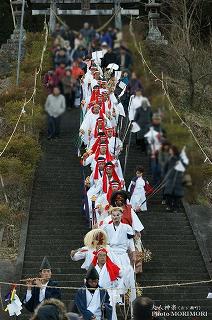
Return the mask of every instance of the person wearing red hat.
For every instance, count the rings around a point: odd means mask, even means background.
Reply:
[[[75,261],[84,260],[83,264],[82,264],[81,268],[84,269],[88,270],[88,269],[92,262],[94,257],[95,257],[95,253],[99,248],[103,248],[107,249],[110,258],[115,264],[116,262],[116,256],[111,252],[110,248],[107,243],[108,243],[108,240],[106,232],[102,229],[98,228],[97,229],[93,229],[86,233],[85,237],[84,238],[84,246],[80,248],[72,250],[71,251],[70,255],[72,260]]]
[[[99,81],[101,80],[100,77],[100,72],[99,70],[95,70],[93,73],[93,78],[91,80],[91,85],[92,91],[94,87],[98,85],[99,87]]]
[[[92,205],[92,201],[98,197],[102,190],[102,178],[104,170],[105,163],[106,161],[104,157],[99,157],[97,160],[95,167],[95,170],[91,173],[89,181],[90,181],[90,187],[88,191],[87,190],[88,205],[91,218],[92,216],[92,209],[93,211]],[[98,212],[96,212],[96,216],[98,216]]]
[[[123,288],[123,282],[121,278],[121,271],[120,267],[113,262],[111,260],[108,255],[108,251],[104,248],[100,248],[100,249],[96,251],[92,263],[99,275],[99,285],[103,288],[107,289],[110,299],[111,306],[113,307],[112,320],[117,320],[116,309],[116,303],[121,301],[120,293],[121,295],[125,289],[121,289],[121,285]],[[120,290],[115,290],[115,288],[119,289]]]
[[[115,180],[121,183],[120,179],[117,174],[115,168],[114,164],[111,162],[107,162],[104,169],[102,181],[102,191],[107,194],[107,193],[109,189],[109,182],[113,180]]]
[[[97,102],[97,100],[100,94],[100,89],[98,85],[95,85],[92,89],[92,93],[90,99],[90,103],[93,102]]]
[[[144,227],[134,210],[133,210],[131,205],[128,202],[128,196],[126,191],[122,190],[121,190],[113,193],[110,200],[111,200],[110,203],[113,207],[117,206],[122,208],[123,209],[122,222],[130,225],[133,229],[136,234],[136,235],[140,237],[140,232],[143,231]]]
[[[98,207],[97,216],[97,222],[100,227],[104,222],[107,217],[108,219],[108,210],[110,205],[110,200],[112,193],[116,191],[121,190],[121,185],[119,181],[114,180],[109,182],[109,188],[107,194],[105,193],[100,194],[97,198],[95,202],[95,205],[97,209]]]
[[[87,112],[80,127],[79,133],[80,131],[80,136],[82,136],[82,139],[85,144],[85,145],[89,145],[90,139],[90,138],[94,136],[94,134],[96,126],[96,120],[100,117],[102,116],[100,106],[96,104],[94,104],[91,109],[91,110]]]
[[[100,143],[100,144],[95,153],[93,153],[88,157],[84,160],[83,161],[83,166],[91,165],[91,171],[95,171],[94,170],[96,166],[96,162],[99,157],[101,157],[105,158],[106,161],[108,161],[112,159],[108,151],[108,147],[106,143]]]
[[[113,128],[106,128],[106,133],[108,138],[109,146],[108,144],[109,151],[114,157],[118,158],[119,155],[123,149],[123,143],[117,135],[117,134]]]
[[[92,186],[94,183],[99,181],[99,179],[101,179],[103,175],[105,165],[106,161],[105,157],[101,156],[96,160],[96,163],[94,171],[91,173],[90,178],[90,185]]]
[[[108,239],[111,252],[112,252],[116,255],[118,266],[120,266],[123,272],[123,277],[127,288],[131,288],[130,300],[133,301],[136,297],[134,271],[131,265],[128,253],[129,251],[132,255],[132,261],[135,262],[136,260],[136,255],[134,243],[133,239],[134,237],[134,232],[131,226],[128,225],[121,222],[122,215],[123,209],[119,207],[112,207],[108,210],[111,214],[111,221],[107,224],[102,225],[102,229],[106,232]]]
[[[94,153],[96,152],[97,148],[99,148],[99,145],[102,143],[108,144],[108,138],[105,133],[106,132],[99,132],[98,135],[98,137],[96,138],[94,143],[91,149],[91,152]]]

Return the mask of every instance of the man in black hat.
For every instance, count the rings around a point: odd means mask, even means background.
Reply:
[[[85,286],[78,290],[75,299],[75,303],[79,311],[82,315],[84,320],[98,320],[105,319],[112,320],[112,306],[110,305],[109,296],[107,291],[99,287],[98,283],[99,281],[99,275],[96,269],[91,265],[87,273]]]
[[[27,310],[33,313],[35,309],[43,300],[53,298],[57,299],[61,299],[61,293],[60,289],[56,288],[58,283],[50,279],[52,275],[51,266],[46,256],[44,258],[41,264],[39,272],[39,277],[32,279],[28,279],[26,283],[27,285],[27,291],[23,300],[23,303]]]

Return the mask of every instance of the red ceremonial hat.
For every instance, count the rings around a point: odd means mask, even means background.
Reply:
[[[106,258],[106,267],[110,277],[111,282],[112,281],[114,281],[119,277],[120,269],[116,264],[112,262],[108,255],[108,253],[106,249],[104,248],[100,248],[98,251],[94,252],[93,251],[94,257],[92,263],[93,266],[95,267],[98,261],[98,255],[101,253],[106,253],[107,257]]]
[[[107,162],[105,165],[103,175],[103,192],[106,193],[108,192],[107,177],[106,168],[109,167],[113,168],[112,177],[113,175],[113,180],[115,180],[119,182],[120,182],[119,178],[115,170],[115,167],[113,163],[111,162]]]
[[[99,178],[99,163],[105,163],[106,161],[106,159],[102,157],[100,157],[95,161],[97,161],[96,164],[94,172],[94,180],[100,179]]]
[[[114,181],[110,181],[109,184],[109,188],[107,194],[107,199],[110,204],[110,202],[111,196],[113,192],[112,187],[113,186],[118,186],[118,190],[122,189],[121,188],[121,183],[119,181],[113,180]]]

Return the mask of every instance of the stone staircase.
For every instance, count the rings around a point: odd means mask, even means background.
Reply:
[[[189,221],[183,208],[181,213],[174,214],[165,212],[165,207],[161,203],[161,195],[157,194],[148,201],[148,212],[138,215],[145,227],[143,237],[144,246],[152,251],[152,260],[144,265],[143,274],[136,279],[143,287],[148,286],[157,286],[165,284],[188,282],[202,281],[210,279],[207,271],[200,251]],[[192,319],[212,319],[212,301],[206,298],[208,292],[209,284],[196,284],[198,285],[155,288],[149,288],[143,289],[143,295],[147,296],[153,299],[157,306],[161,306],[161,313],[168,319],[175,320]],[[133,176],[136,165],[143,165],[147,172],[146,176],[151,183],[151,178],[148,174],[149,164],[148,160],[144,154],[134,145],[132,140],[126,173],[126,180],[128,185],[131,177]],[[181,312],[196,311],[195,315],[187,316]],[[196,309],[191,308],[196,306]]]
[[[85,220],[81,213],[81,175],[76,146],[77,134],[79,126],[79,110],[74,109],[65,114],[62,120],[62,131],[60,140],[50,142],[43,138],[43,155],[36,172],[31,203],[29,222],[22,277],[36,275],[44,255],[48,256],[54,272],[53,278],[59,281],[59,286],[78,287],[83,284],[84,271],[80,267],[81,263],[71,261],[69,257],[70,250],[79,247],[83,244],[83,236],[88,230]],[[163,284],[186,282],[198,280],[208,280],[209,277],[196,241],[186,215],[183,211],[178,214],[166,213],[164,208],[161,204],[160,195],[156,195],[148,204],[149,209],[148,213],[141,214],[140,218],[145,227],[143,238],[145,246],[153,252],[152,261],[144,265],[144,271],[138,282],[145,286],[157,286]],[[198,311],[208,311],[208,317],[197,317],[197,319],[212,319],[212,301],[205,299],[208,292],[208,284],[202,284],[183,287],[150,288],[142,290],[144,294],[155,300],[156,304],[167,308],[171,306],[182,312],[182,307],[199,307]],[[148,159],[141,151],[134,146],[132,141],[128,162],[126,178],[127,186],[134,173],[135,165],[142,164],[148,172]],[[62,299],[70,309],[70,303],[74,296],[75,290],[62,290]],[[196,318],[180,316],[165,317],[172,320],[195,319]],[[19,319],[28,319],[26,315],[22,315]]]
[[[79,110],[74,109],[63,116],[61,138],[53,141],[47,141],[46,137],[42,138],[43,155],[36,171],[32,195],[27,238],[22,276],[24,278],[30,275],[37,275],[39,267],[44,255],[48,256],[53,269],[53,278],[58,281],[60,286],[81,286],[83,282],[83,270],[80,269],[80,263],[72,262],[69,257],[70,251],[83,245],[83,236],[89,230],[85,220],[81,212],[81,177],[76,145],[79,126]],[[62,299],[68,305],[72,298],[74,292],[62,290]],[[20,319],[25,317],[21,315]]]

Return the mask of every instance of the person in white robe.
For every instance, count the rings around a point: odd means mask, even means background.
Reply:
[[[106,232],[108,239],[108,243],[112,252],[117,256],[118,265],[123,271],[123,277],[126,288],[131,289],[130,300],[132,301],[136,298],[135,281],[134,271],[130,262],[129,256],[128,255],[128,251],[130,251],[132,255],[132,261],[135,262],[136,260],[136,255],[134,243],[133,239],[134,235],[133,229],[130,225],[121,223],[121,218],[123,209],[119,207],[114,207],[110,209],[111,215],[111,219],[113,220],[109,223],[102,226],[103,230]]]
[[[94,267],[91,265],[86,275],[86,279],[85,286],[79,289],[76,294],[75,299],[75,304],[79,312],[82,316],[84,320],[101,320],[105,318],[109,320],[112,320],[112,307],[110,303],[108,292],[104,289],[99,286],[99,277],[98,273]]]
[[[88,112],[84,118],[79,131],[83,141],[86,144],[84,145],[89,145],[90,140],[94,133],[96,127],[96,123],[97,119],[101,116],[100,111],[100,106],[96,104],[92,107],[90,114]]]
[[[113,307],[112,320],[117,320],[116,307],[117,302],[122,302],[120,295],[124,293],[123,282],[121,270],[117,265],[110,260],[107,250],[103,248],[100,248],[96,253],[96,255],[93,260],[92,263],[99,275],[99,284],[101,288],[107,289],[108,292],[110,297],[110,303]]]
[[[140,212],[147,211],[146,197],[145,186],[145,181],[143,178],[144,168],[140,166],[139,165],[136,169],[136,177],[133,179],[132,179],[128,188],[128,192],[132,193],[131,194],[130,203],[131,204],[134,211],[136,212]]]
[[[111,260],[115,263],[117,263],[117,259],[113,252],[110,249],[110,248],[107,243],[108,243],[107,234],[101,229],[93,229],[86,234],[84,238],[84,246],[80,248],[71,251],[70,255],[72,260],[75,261],[84,260],[83,264],[82,264],[81,268],[84,269],[88,270],[89,267],[92,262],[94,257],[95,257],[95,252],[100,248],[106,248],[108,252],[108,254]]]
[[[128,108],[128,116],[130,121],[133,121],[135,117],[136,110],[140,107],[141,107],[142,103],[145,101],[148,106],[150,106],[150,102],[149,102],[148,98],[142,96],[142,92],[141,90],[137,90],[136,93],[136,95],[132,95],[130,98]]]

